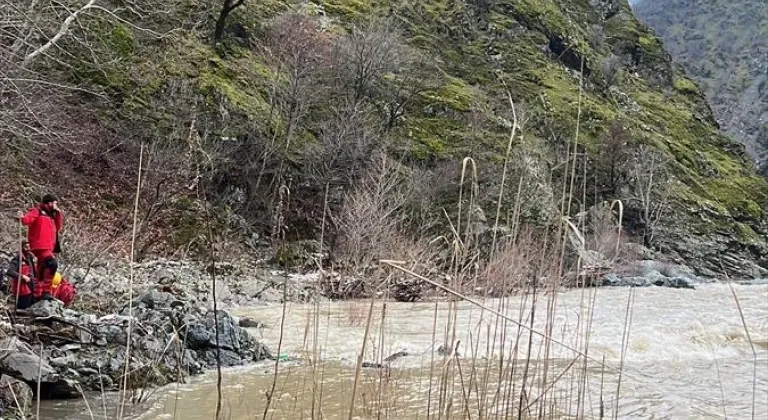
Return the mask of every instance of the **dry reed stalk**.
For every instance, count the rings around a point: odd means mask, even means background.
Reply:
[[[313,331],[312,368],[312,392],[311,415],[312,420],[316,420],[316,410],[321,407],[322,401],[318,401],[317,395],[318,391],[318,364],[322,362],[320,355],[319,342],[320,312],[319,301],[315,300],[313,304],[313,313],[314,327]],[[325,186],[323,205],[323,212],[321,226],[319,254],[322,260],[323,256],[326,224],[328,213],[329,182]],[[323,266],[322,261],[318,261],[318,268],[323,274]],[[315,294],[319,296],[319,287],[316,281],[315,286]]]
[[[524,369],[523,373],[521,389],[518,405],[518,418],[522,419],[524,399],[526,388],[526,383],[528,379],[533,343],[535,312],[537,297],[537,279],[534,278],[533,282],[531,314],[530,321],[530,327],[527,328],[528,332],[528,343]]]
[[[725,393],[723,386],[721,373],[719,364],[719,360],[716,353],[715,349],[710,340],[709,342],[709,346],[713,356],[715,364],[718,381],[719,388],[721,396],[721,403],[723,411],[724,419],[727,420],[728,418],[726,406],[726,402]]]
[[[100,395],[102,410],[102,412],[104,420],[107,420],[106,396],[104,390],[102,373],[101,372],[100,367],[97,363],[97,370],[99,377]]]
[[[753,357],[753,368],[752,387],[751,418],[755,420],[757,386],[757,377],[758,355],[747,324],[740,301],[727,274],[723,268],[723,271],[727,280],[735,302],[748,340],[750,345]]]
[[[503,79],[499,77],[506,91],[508,100],[513,117],[513,121],[507,145],[502,171],[501,183],[500,183],[494,222],[490,258],[494,257],[497,250],[497,235],[501,213],[501,209],[509,162],[511,153],[518,127],[518,122],[516,108],[510,91]],[[495,347],[491,344],[487,360],[484,380],[482,402],[487,399],[488,384],[490,372],[491,362],[494,358]],[[504,339],[506,328],[506,319],[501,319],[503,329],[501,343],[498,380],[500,384],[503,375]],[[498,312],[504,312],[504,298],[503,293],[506,293],[506,286],[507,278],[505,275],[502,281],[502,295],[498,305]],[[493,341],[495,344],[499,329],[500,318],[494,318],[494,326]],[[487,286],[486,289],[486,296],[484,302],[487,298]],[[481,319],[483,314],[481,309]]]
[[[614,405],[614,419],[618,419],[619,403],[620,392],[623,369],[625,361],[626,353],[629,341],[629,337],[631,326],[633,311],[635,292],[635,288],[631,286],[628,295],[624,327],[622,339],[622,344],[618,379]]]
[[[387,365],[387,375],[385,375],[385,369],[378,369],[377,402],[379,406],[378,412],[380,418],[381,412],[381,405],[383,400],[386,404],[384,412],[389,413],[390,409],[389,403],[388,392],[385,393],[384,389],[389,390],[389,381],[390,377],[389,372],[389,368]],[[378,362],[380,366],[384,366],[385,360],[384,352],[385,340],[385,327],[387,307],[387,296],[382,303],[382,308],[381,312],[379,336],[378,355]]]
[[[356,366],[353,386],[350,404],[348,419],[352,420],[353,418],[355,399],[361,370],[367,342],[370,330],[370,326],[372,317],[375,298],[372,298],[370,303],[363,341],[360,352],[358,355]]]
[[[39,358],[38,369],[38,373],[36,385],[36,419],[40,420],[41,390],[42,371],[43,357],[43,345],[42,341],[40,341],[38,336],[38,341],[40,345]]]
[[[22,420],[26,420],[26,415],[25,411],[22,407],[14,390],[13,387],[9,381],[5,381],[13,398],[19,414],[20,415]],[[25,407],[26,405],[26,399],[25,401]]]
[[[275,358],[274,375],[270,390],[267,394],[267,399],[263,413],[262,420],[266,420],[273,398],[279,374],[279,368],[280,354],[282,350],[282,346],[284,334],[284,328],[286,315],[287,299],[287,277],[285,277],[283,283],[283,294],[282,311],[280,327],[280,333],[278,341],[277,354]]]
[[[83,391],[81,386],[78,384],[74,385],[80,394],[85,404],[91,420],[94,420],[94,415],[89,404],[86,396]]]
[[[129,314],[127,334],[125,360],[123,378],[121,386],[122,390],[118,410],[117,420],[122,420],[127,391],[130,361],[131,344],[133,329],[133,290],[134,274],[135,248],[138,218],[139,199],[141,190],[142,173],[144,149],[144,143],[141,143],[138,167],[136,190],[134,200],[133,222],[132,231],[130,253],[129,280],[129,301],[128,308]]]
[[[602,369],[601,367],[600,388],[600,413],[599,418],[600,420],[604,419],[605,415],[605,405],[603,396],[604,396],[603,390],[604,388],[604,379],[605,371],[604,366]],[[605,356],[603,356],[603,363],[605,360]]]
[[[432,392],[432,388],[434,373],[434,351],[432,351],[430,355],[430,360],[429,381],[428,390],[427,413],[427,420],[429,420],[431,414]],[[435,306],[433,318],[432,337],[431,342],[434,347],[436,337],[438,312],[439,302],[435,300]]]

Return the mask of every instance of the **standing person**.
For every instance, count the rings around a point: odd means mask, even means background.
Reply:
[[[34,293],[36,298],[50,298],[51,282],[56,272],[57,264],[53,253],[59,252],[58,235],[63,226],[63,215],[58,206],[58,198],[50,193],[43,197],[42,201],[25,213],[19,213],[19,217],[23,225],[28,226],[28,240],[31,251],[37,259],[37,268],[36,272],[39,281]]]
[[[33,296],[35,273],[35,260],[27,241],[22,241],[21,255],[16,256],[10,260],[6,275],[9,279],[9,288],[13,298],[17,303],[17,309],[25,309],[33,304]]]

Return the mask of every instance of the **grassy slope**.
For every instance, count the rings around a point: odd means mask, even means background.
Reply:
[[[667,248],[683,251],[697,266],[713,268],[710,254],[724,251],[756,257],[765,250],[764,212],[768,209],[768,184],[756,174],[740,149],[718,133],[710,113],[698,88],[671,64],[660,40],[635,20],[625,0],[613,13],[592,7],[588,0],[538,0],[488,1],[472,8],[461,1],[444,0],[385,2],[362,0],[317,0],[309,12],[329,16],[332,31],[340,31],[375,16],[394,15],[403,28],[410,45],[437,55],[446,82],[438,91],[418,98],[417,113],[412,111],[398,132],[418,158],[460,159],[480,144],[481,154],[492,161],[501,158],[507,135],[508,115],[499,111],[479,136],[471,134],[464,118],[469,109],[479,103],[494,109],[504,109],[507,97],[500,80],[505,80],[516,102],[523,105],[527,115],[526,136],[538,138],[558,149],[575,133],[579,98],[578,62],[582,56],[589,76],[585,78],[579,141],[590,151],[609,120],[619,118],[626,123],[636,142],[653,145],[675,160],[677,207],[667,234],[662,239]],[[120,125],[152,127],[151,135],[183,142],[174,122],[189,117],[179,111],[184,107],[167,105],[168,97],[179,84],[195,91],[213,113],[223,108],[242,123],[226,125],[221,134],[229,136],[258,132],[265,126],[270,71],[253,51],[233,45],[226,59],[216,54],[208,41],[183,30],[161,40],[145,39],[130,28],[117,24],[107,30],[107,46],[120,60],[109,70],[77,75],[121,98],[117,111],[102,117],[121,121]],[[276,0],[248,2],[230,18],[255,32],[268,19],[288,9],[286,4]],[[624,70],[608,94],[601,89],[600,65],[611,53],[621,57]],[[705,249],[686,249],[691,234],[703,242],[716,237],[719,243],[704,245]],[[191,10],[211,5],[205,2],[187,2]],[[589,42],[598,28],[603,34],[601,42]]]

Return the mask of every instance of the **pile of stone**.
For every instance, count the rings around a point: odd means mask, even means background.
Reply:
[[[272,357],[267,348],[255,340],[224,310],[214,311],[201,304],[194,294],[177,292],[171,288],[152,288],[134,301],[127,303],[116,313],[103,316],[64,309],[58,301],[40,302],[8,322],[3,322],[0,327],[6,336],[0,343],[1,404],[16,402],[12,395],[7,395],[13,387],[26,389],[23,384],[35,390],[39,380],[41,399],[79,398],[82,390],[110,391],[118,389],[125,377],[126,359],[130,359],[126,385],[132,389],[163,385],[175,381],[184,381],[187,376],[199,374],[219,363],[224,367],[242,365]]]

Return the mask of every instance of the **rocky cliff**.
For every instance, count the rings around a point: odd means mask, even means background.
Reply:
[[[768,6],[764,1],[754,0],[718,1],[679,0],[667,1],[640,0],[634,6],[635,12],[641,20],[653,28],[664,41],[667,49],[671,54],[701,86],[723,131],[732,138],[745,144],[748,153],[764,168],[768,142]]]

